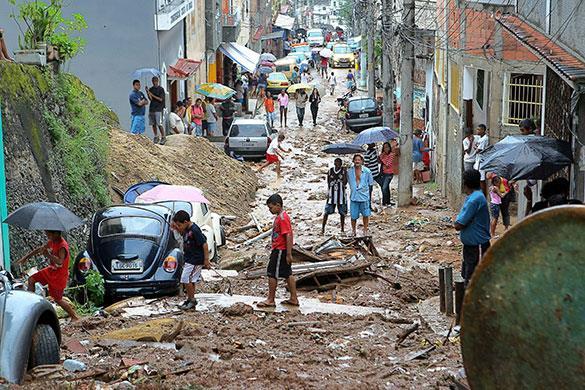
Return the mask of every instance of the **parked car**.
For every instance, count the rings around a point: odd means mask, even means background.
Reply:
[[[324,38],[323,33],[321,29],[311,29],[307,31],[307,42],[308,42],[310,46],[323,46],[324,40]]]
[[[60,360],[60,353],[61,333],[58,319],[54,307],[43,297],[24,290],[23,286],[15,281],[9,272],[1,269],[0,274],[0,327],[0,377],[11,383],[21,383],[24,378],[26,371],[40,365],[59,364]]]
[[[361,97],[353,97],[348,100],[348,107],[346,115],[346,124],[349,129],[355,132],[359,132],[368,128],[382,125],[382,113],[375,99],[368,97],[359,96]]]
[[[353,68],[355,65],[355,56],[353,52],[348,45],[344,44],[337,44],[332,47],[333,55],[329,58],[329,63],[330,67],[334,68],[339,67],[348,67]]]
[[[304,53],[308,56],[310,56],[311,50],[310,45],[306,43],[301,43],[303,44],[293,44],[292,47],[292,52],[297,53]]]
[[[273,94],[278,94],[283,90],[287,90],[290,85],[289,79],[287,77],[284,72],[273,72],[268,75],[267,81],[267,91]]]
[[[245,158],[264,158],[268,147],[272,139],[274,130],[270,129],[264,120],[258,119],[248,119],[236,118],[231,126],[228,135],[225,140],[225,147],[226,153],[234,152],[234,154],[239,155]]]
[[[292,80],[292,75],[295,66],[300,67],[300,62],[297,62],[297,58],[288,56],[277,60],[274,64],[276,68],[276,72],[284,73],[288,80]]]
[[[164,205],[116,205],[99,210],[93,215],[87,248],[76,257],[73,267],[73,282],[77,285],[82,285],[89,270],[96,270],[103,276],[105,283],[105,300],[109,302],[132,296],[151,296],[172,295],[178,292],[183,263],[183,253],[171,227],[173,211]]]

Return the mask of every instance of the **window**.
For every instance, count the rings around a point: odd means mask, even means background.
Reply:
[[[202,214],[203,216],[207,215],[208,211],[209,213],[209,209],[207,205],[208,204],[203,203],[199,204],[201,205]]]
[[[345,54],[352,53],[351,49],[348,46],[344,45],[335,45],[333,48],[333,53],[338,54]]]
[[[484,104],[484,91],[485,75],[485,71],[481,69],[477,69],[476,82],[476,90],[475,99],[480,108],[483,110]]]
[[[268,135],[267,131],[264,124],[234,124],[231,128],[230,137],[267,137]]]
[[[99,223],[98,234],[100,237],[104,237],[116,235],[133,235],[159,237],[162,233],[162,225],[160,221],[153,218],[143,217],[118,217],[104,220]]]
[[[509,75],[507,90],[507,101],[505,105],[506,109],[504,119],[504,123],[510,125],[518,125],[523,119],[540,117],[543,103],[543,76],[535,74],[527,74],[513,73]]]
[[[173,214],[181,210],[186,211],[191,216],[193,212],[192,208],[191,203],[183,201],[164,201],[162,202],[158,202],[155,204],[161,205],[167,207],[172,210]]]
[[[357,112],[357,111],[370,110],[374,109],[378,106],[375,100],[370,98],[368,98],[366,99],[351,100],[348,105],[348,111]]]

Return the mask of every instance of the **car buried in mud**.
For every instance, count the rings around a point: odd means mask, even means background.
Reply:
[[[60,360],[60,351],[61,333],[58,319],[54,308],[44,297],[24,290],[23,285],[15,281],[10,273],[0,269],[0,377],[11,383],[21,383],[27,370],[42,365],[58,364]]]
[[[96,270],[103,276],[105,283],[105,300],[109,302],[133,296],[151,296],[172,295],[178,292],[180,277],[183,265],[183,255],[178,241],[171,228],[173,211],[163,205],[120,205],[108,207],[97,211],[92,219],[89,241],[85,250],[77,256],[73,266],[73,284],[83,285],[89,270]]]

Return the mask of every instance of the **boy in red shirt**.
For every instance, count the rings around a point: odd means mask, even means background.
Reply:
[[[267,206],[272,214],[276,216],[273,223],[272,242],[272,250],[267,269],[267,274],[269,278],[269,292],[267,300],[258,303],[257,307],[275,307],[275,297],[278,280],[278,278],[282,278],[286,279],[291,298],[280,303],[299,307],[299,303],[296,290],[296,282],[291,269],[292,259],[293,233],[289,216],[283,209],[283,200],[279,194],[272,194],[267,201]]]
[[[15,263],[20,264],[35,256],[43,254],[49,261],[49,266],[44,268],[28,278],[28,291],[35,292],[35,283],[39,283],[44,286],[48,285],[49,296],[53,298],[55,302],[67,312],[72,321],[79,320],[75,311],[67,301],[63,299],[63,292],[66,287],[69,276],[69,267],[70,253],[68,244],[59,231],[45,231],[46,235],[48,239],[48,243],[32,251]]]

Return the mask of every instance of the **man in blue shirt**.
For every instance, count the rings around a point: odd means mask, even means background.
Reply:
[[[369,218],[371,214],[370,203],[370,187],[374,182],[371,172],[368,168],[363,166],[364,162],[363,156],[357,153],[353,158],[354,165],[348,171],[348,181],[350,189],[350,205],[351,223],[353,236],[356,236],[356,226],[357,220],[361,214],[363,218],[363,230],[364,236],[368,236],[368,230]]]
[[[413,150],[413,165],[414,177],[415,183],[423,183],[422,172],[425,168],[423,160],[423,152],[427,152],[433,150],[429,148],[425,148],[422,138],[422,130],[418,129],[414,131],[413,144],[412,142]]]
[[[131,130],[130,128],[132,134],[143,134],[145,131],[145,106],[149,103],[141,89],[141,84],[139,80],[133,80],[133,89],[129,96],[129,100],[131,108]]]
[[[479,171],[475,170],[466,170],[463,175],[464,192],[468,195],[462,208],[454,224],[455,229],[460,232],[460,238],[463,245],[463,262],[461,274],[467,286],[477,265],[490,246],[490,218],[488,204],[484,194],[481,189],[480,180],[481,179]]]

